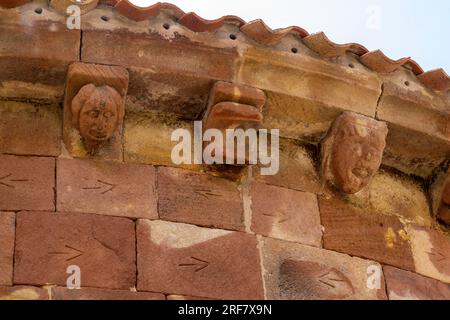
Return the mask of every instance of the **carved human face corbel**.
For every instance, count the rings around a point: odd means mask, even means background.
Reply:
[[[97,153],[100,148],[111,139],[118,128],[123,123],[124,113],[124,104],[122,96],[114,89],[106,85],[100,86],[89,84],[82,87],[72,101],[71,107],[72,117],[72,124],[79,132],[89,153],[93,154]]]
[[[322,144],[322,175],[326,182],[347,194],[356,194],[369,184],[381,165],[383,153],[386,145],[386,139],[388,131],[386,123],[351,112],[345,112],[336,119]]]
[[[450,226],[450,170],[440,173],[436,178],[434,182],[431,186],[431,190],[432,208],[434,216],[440,221]]]
[[[92,64],[77,62],[70,65],[68,71],[64,103],[64,117],[63,136],[65,148],[72,157],[80,157],[94,156],[110,160],[119,160],[123,158],[123,148],[122,141],[123,123],[125,112],[125,107],[129,78],[128,71],[124,67]]]

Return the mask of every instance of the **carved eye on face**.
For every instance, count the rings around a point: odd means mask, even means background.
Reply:
[[[363,154],[362,147],[359,145],[355,145],[352,149],[353,153],[358,157],[361,157]]]
[[[99,115],[99,111],[97,110],[91,110],[90,112],[89,110],[88,116],[92,118],[98,118]]]
[[[114,116],[115,115],[114,113],[110,111],[107,111],[103,113],[103,116],[106,118],[110,118]]]

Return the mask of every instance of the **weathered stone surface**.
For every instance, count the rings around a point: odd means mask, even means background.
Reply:
[[[74,156],[83,157],[89,155],[101,155],[103,159],[109,159],[122,160],[122,125],[125,112],[125,101],[128,85],[129,76],[125,68],[116,66],[109,66],[81,63],[75,63],[69,66],[64,106],[64,141],[67,149]]]
[[[446,205],[445,205],[441,207],[438,212],[438,217],[441,221],[450,226],[450,206]]]
[[[99,0],[50,0],[50,6],[61,14],[64,15],[68,15],[71,13],[70,9],[68,13],[68,7],[75,5],[79,7],[82,15],[94,9],[95,9],[98,4]]]
[[[15,236],[15,214],[8,212],[0,212],[0,285],[12,285],[13,267],[14,246]]]
[[[80,30],[68,30],[65,17],[49,10],[47,0],[30,3],[11,10],[0,9],[0,41],[2,45],[0,49],[0,84],[0,96],[12,98],[25,98],[29,100],[61,101],[64,94],[64,85],[66,77],[67,68],[70,63],[79,59],[80,37]],[[52,36],[49,38],[49,30]],[[37,12],[38,7],[42,10]]]
[[[408,174],[414,174],[421,177],[426,178],[432,173],[434,168],[440,165],[450,153],[450,137],[449,132],[450,114],[448,110],[448,98],[435,94],[431,94],[413,74],[404,67],[397,71],[383,75],[384,85],[383,94],[380,99],[377,117],[381,120],[389,122],[389,132],[384,163],[400,170]]]
[[[269,176],[260,175],[260,169],[253,169],[254,175],[256,180],[269,184],[296,190],[320,194],[323,192],[323,188],[315,166],[315,158],[311,151],[307,149],[293,140],[284,139],[280,139],[279,166],[279,172],[275,175],[267,175]]]
[[[25,103],[6,101],[0,101],[0,153],[47,156],[59,156],[61,144],[61,109],[56,105],[36,105]]]
[[[395,124],[389,123],[389,133],[387,139],[387,143],[383,159],[383,164],[396,169],[407,174],[414,175],[426,179],[432,175],[434,169],[438,167],[447,159],[450,152],[450,145],[446,142],[440,139],[420,133],[412,129],[402,127]]]
[[[141,292],[135,292],[128,290],[113,290],[109,289],[87,288],[82,288],[78,290],[73,290],[62,287],[55,287],[51,289],[52,291],[52,300],[166,300],[165,295],[157,293]]]
[[[86,14],[82,22],[83,36],[82,61],[96,63],[126,66],[130,73],[130,81],[128,101],[136,108],[148,110],[156,110],[174,113],[185,119],[197,119],[204,109],[212,86],[216,80],[232,81],[238,56],[236,48],[227,47],[217,48],[200,41],[191,41],[186,35],[186,28],[174,25],[169,30],[165,30],[160,26],[164,23],[160,20],[150,21],[148,19],[135,26],[131,26],[126,19],[121,16],[114,14],[110,8],[100,8]],[[109,19],[107,23],[100,19],[106,15]],[[115,47],[113,51],[109,50],[110,47]]]
[[[255,107],[261,112],[266,102],[266,98],[263,91],[256,88],[236,84],[222,81],[217,81],[214,85],[211,91],[209,104],[212,106],[222,102],[233,102],[239,104],[249,105]]]
[[[172,132],[178,129],[187,129],[193,138],[193,126],[192,122],[182,121],[178,120],[173,117],[148,112],[138,113],[133,113],[127,112],[125,119],[124,140],[124,158],[126,162],[134,162],[172,166],[176,166],[171,159],[172,149],[180,142],[176,141],[172,142],[171,139]],[[181,165],[182,167],[193,168],[195,165]]]
[[[392,216],[386,216],[362,210],[352,206],[337,198],[326,199],[319,197],[319,204],[322,224],[325,228],[323,240],[324,248],[340,252],[373,260],[408,270],[414,270],[414,264],[407,232],[398,217]]]
[[[27,286],[16,286],[10,287],[4,286],[0,286],[0,300],[49,300],[48,290],[42,288]]]
[[[149,165],[127,164],[121,164],[110,162],[87,160],[77,160],[59,159],[57,163],[57,211],[70,212],[92,213],[117,216],[154,219],[158,219],[155,179],[155,168]]]
[[[321,60],[305,55],[294,55],[287,53],[252,47],[245,50],[241,69],[238,76],[237,82],[265,90],[268,98],[265,108],[263,126],[270,129],[279,127],[281,137],[306,140],[310,142],[319,142],[337,116],[344,110],[352,111],[369,116],[374,116],[377,104],[381,91],[381,82],[375,74],[362,68],[357,70]],[[326,96],[322,92],[327,92]]]
[[[252,219],[251,230],[255,233],[273,238],[296,242],[317,247],[321,247],[322,239],[322,227],[320,223],[320,217],[317,198],[315,194],[301,192],[258,183],[254,183],[251,188],[251,200]]]
[[[434,217],[446,224],[450,225],[450,170],[449,169],[439,172],[436,177],[434,181],[429,190],[430,194],[432,211]]]
[[[386,123],[377,121],[371,118],[350,112],[345,112],[336,119],[322,144],[321,157],[322,155],[322,173],[323,179],[340,190],[348,194],[354,194],[360,191],[368,185],[378,170],[381,164],[383,153],[386,143],[386,138],[388,131]]]
[[[384,80],[383,94],[380,100],[377,116],[380,120],[384,120],[400,126],[420,132],[424,134],[448,141],[449,137],[448,126],[450,118],[446,99],[442,96],[438,95],[430,95],[428,90],[423,85],[412,73],[403,68],[396,71],[382,76]]]
[[[439,280],[443,282],[450,283],[450,237],[439,231],[424,227],[409,225],[408,228],[408,233],[411,239],[411,245],[414,258],[415,270],[416,272],[425,276]]]
[[[136,276],[135,257],[135,225],[133,221],[127,219],[94,215],[73,213],[73,214],[34,212],[19,212],[17,218],[14,276],[14,283],[35,285],[52,284],[65,286],[69,276],[66,272],[69,266],[76,265],[81,269],[81,286],[102,288],[121,289],[127,290],[135,285]]]
[[[244,230],[243,206],[237,184],[233,182],[220,178],[213,177],[208,175],[175,168],[160,167],[158,170],[158,201],[159,215],[161,219],[204,226],[235,230]]]
[[[195,226],[159,221],[153,221],[139,220],[137,225],[138,247],[138,290],[221,299],[262,299],[264,295],[256,237],[248,234],[219,230],[200,228]]]
[[[333,299],[385,299],[384,284],[381,267],[378,263],[348,256],[343,254],[273,239],[262,238],[262,251],[265,282],[268,299],[297,300]],[[368,272],[373,268],[378,269],[380,277],[379,288],[368,286],[370,273]]]
[[[180,295],[168,295],[167,298],[167,300],[179,300],[196,301],[201,301],[212,300],[214,299],[206,298],[196,297]]]
[[[428,199],[422,183],[409,176],[387,170],[381,169],[366,188],[357,194],[346,196],[349,202],[365,210],[381,214],[398,216],[405,221],[413,222],[420,225],[430,226],[433,222]]]
[[[53,158],[37,157],[22,157],[6,155],[0,155],[0,210],[30,210],[51,211],[55,211],[54,200],[55,172],[55,161]]]
[[[31,0],[3,0],[1,4],[0,3],[0,7],[9,8],[13,8],[24,4],[30,1]]]
[[[439,281],[421,276],[414,273],[387,266],[383,267],[383,268],[388,294],[390,300],[450,300],[450,285],[439,282]]]

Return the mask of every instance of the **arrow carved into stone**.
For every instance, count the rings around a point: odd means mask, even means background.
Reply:
[[[0,177],[0,185],[2,185],[9,188],[15,188],[15,186],[13,184],[13,183],[18,182],[27,182],[30,180],[26,179],[11,179],[12,174],[11,173]]]
[[[106,182],[99,180],[96,181],[101,184],[101,186],[89,187],[84,187],[83,190],[104,190],[100,193],[102,194],[105,194],[112,191],[116,186],[116,185]]]
[[[223,196],[219,193],[215,193],[214,191],[210,190],[194,189],[194,192],[206,198],[209,198],[209,196],[214,196],[219,197]]]
[[[83,255],[85,253],[71,246],[67,245],[64,246],[69,249],[70,252],[49,252],[50,255],[72,255],[64,261],[67,261],[65,262],[73,260]]]
[[[337,287],[338,283],[344,283],[347,281],[341,275],[333,270],[331,270],[318,277],[318,281],[333,289]]]
[[[440,252],[427,252],[429,255],[438,257],[438,258],[437,262],[441,262],[446,260],[449,258],[445,256],[445,255]]]
[[[196,262],[191,263],[187,263],[179,264],[180,267],[196,267],[195,272],[198,272],[204,269],[209,266],[209,262],[206,261],[195,257],[192,257],[190,258]]]
[[[288,216],[286,213],[282,212],[280,213],[274,214],[264,213],[263,215],[268,217],[277,218],[277,222],[280,224],[284,223],[292,219],[292,217]]]

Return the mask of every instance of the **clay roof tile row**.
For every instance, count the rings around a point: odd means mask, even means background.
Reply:
[[[370,52],[363,46],[357,43],[337,44],[328,39],[323,32],[310,34],[302,28],[293,26],[288,28],[272,30],[261,20],[252,21],[247,23],[239,17],[233,16],[227,16],[214,20],[206,20],[192,12],[186,13],[173,4],[159,2],[151,6],[144,8],[136,6],[127,0],[99,0],[99,4],[113,6],[121,14],[131,20],[142,21],[158,14],[162,11],[167,11],[182,25],[195,32],[213,32],[227,23],[235,24],[248,37],[261,44],[270,46],[276,44],[289,34],[297,35],[311,49],[326,58],[330,58],[342,56],[347,52],[351,52],[359,56],[362,64],[374,71],[381,73],[389,73],[404,67],[410,69],[424,85],[433,90],[442,91],[450,90],[450,78],[443,69],[432,70],[425,73],[419,64],[410,58],[402,58],[396,61],[389,58],[380,50]],[[30,0],[2,0],[1,5],[8,8],[21,5]]]

